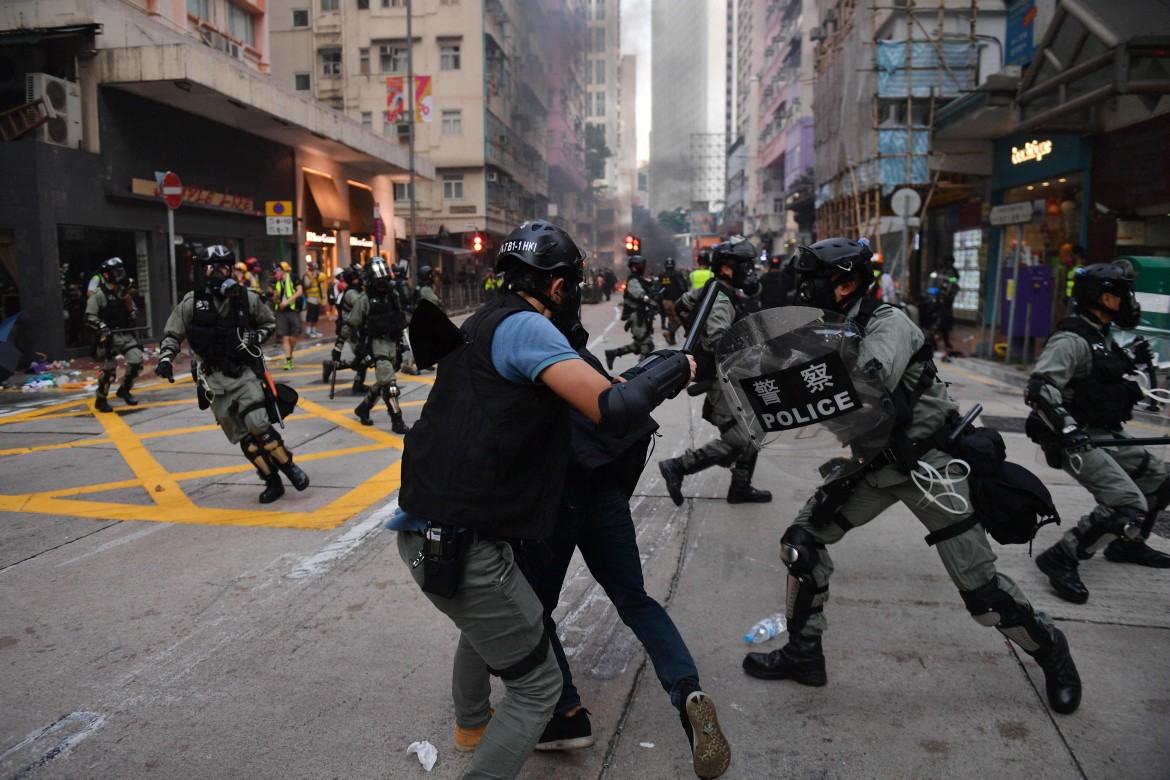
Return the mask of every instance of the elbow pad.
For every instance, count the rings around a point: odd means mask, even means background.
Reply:
[[[665,400],[676,396],[689,381],[690,369],[686,353],[674,350],[661,350],[650,355],[636,366],[621,375],[627,381],[616,384],[603,392],[599,397],[601,418],[597,426],[599,431],[617,437],[625,435],[648,416],[651,411]]]
[[[1041,420],[1053,431],[1060,432],[1065,426],[1065,421],[1072,416],[1061,406],[1050,401],[1044,396],[1043,389],[1047,384],[1055,389],[1057,388],[1044,377],[1038,374],[1033,374],[1030,378],[1025,390],[1025,402],[1036,411]]]

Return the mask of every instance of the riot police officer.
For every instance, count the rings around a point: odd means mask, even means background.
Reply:
[[[675,311],[675,306],[678,299],[686,292],[688,283],[684,276],[676,268],[674,257],[668,257],[664,263],[664,274],[658,278],[658,297],[666,319],[663,331],[664,337],[668,345],[674,345],[676,333],[682,324]]]
[[[630,353],[641,356],[649,355],[653,350],[653,320],[657,305],[650,291],[650,286],[643,276],[646,266],[644,258],[639,255],[631,255],[628,262],[630,272],[623,298],[621,319],[626,322],[625,328],[632,334],[632,342],[617,348],[605,350],[605,357],[608,369],[612,369],[615,359],[619,356]]]
[[[415,292],[415,302],[422,300],[427,300],[439,308],[444,309],[443,303],[435,290],[435,278],[434,269],[428,265],[419,266],[419,277],[418,286]]]
[[[942,471],[951,459],[937,444],[958,422],[958,406],[951,398],[932,361],[933,346],[901,310],[864,295],[874,281],[868,245],[838,237],[799,247],[793,261],[797,276],[797,303],[846,315],[863,335],[858,360],[874,367],[896,408],[905,410],[884,450],[851,480],[825,484],[805,505],[781,538],[781,559],[788,570],[786,608],[789,642],[771,653],[748,653],[742,664],[747,674],[764,679],[791,679],[803,685],[824,686],[827,681],[821,637],[827,626],[824,610],[834,567],[826,546],[839,542],[850,529],[866,524],[896,502],[902,501],[926,528],[970,615],[981,625],[994,627],[1035,659],[1043,669],[1050,706],[1059,713],[1071,713],[1079,704],[1082,686],[1064,636],[1044,613],[1035,612],[1016,583],[994,569],[995,557],[981,525],[966,523],[972,513],[966,480],[944,485],[934,481],[920,485],[910,475],[922,462]],[[962,498],[949,501],[941,497],[947,490]]]
[[[1129,438],[1122,424],[1132,418],[1133,406],[1143,395],[1139,386],[1125,375],[1137,372],[1133,359],[1112,340],[1111,326],[1129,330],[1140,324],[1140,307],[1135,299],[1132,269],[1120,263],[1090,265],[1076,269],[1072,291],[1073,313],[1059,324],[1039,357],[1025,393],[1025,400],[1035,411],[1029,416],[1028,435],[1043,446],[1049,466],[1062,468],[1091,492],[1098,505],[1052,547],[1036,557],[1036,564],[1047,576],[1059,596],[1074,603],[1084,603],[1090,594],[1078,574],[1078,564],[1103,548],[1106,560],[1158,568],[1170,568],[1170,557],[1146,545],[1159,512],[1170,504],[1170,484],[1166,464],[1140,445],[1094,447],[1093,440]],[[1147,342],[1140,349],[1152,360]]]
[[[364,287],[364,280],[361,266],[352,265],[341,271],[346,288],[338,301],[337,336],[333,352],[337,359],[322,360],[322,381],[326,383],[330,382],[333,371],[345,368],[352,368],[355,374],[350,394],[356,396],[364,395],[369,389],[365,382],[369,356],[368,343],[359,329],[355,328],[346,329],[346,323],[363,293]],[[341,359],[342,348],[347,342],[350,346],[352,355],[348,362]],[[347,335],[342,337],[343,329]]]
[[[174,383],[173,361],[184,339],[200,360],[196,373],[201,407],[208,404],[228,440],[238,445],[266,485],[258,500],[270,504],[284,494],[281,472],[299,492],[309,487],[309,478],[293,461],[293,456],[270,421],[264,386],[262,345],[275,331],[275,315],[258,294],[230,278],[235,256],[226,246],[212,245],[196,253],[196,289],[186,294],[166,322],[156,374]]]
[[[407,324],[407,317],[394,290],[389,265],[379,256],[370,261],[368,269],[368,289],[359,296],[346,320],[339,323],[337,338],[331,356],[335,363],[340,362],[342,347],[354,332],[359,332],[366,345],[359,350],[369,354],[374,361],[375,381],[354,411],[362,425],[373,425],[369,413],[381,395],[392,421],[392,432],[404,435],[408,430],[403,418],[399,401],[400,392],[396,382],[394,363],[400,337]]]
[[[135,406],[139,403],[131,393],[135,380],[142,370],[143,360],[142,346],[131,331],[136,321],[137,311],[130,289],[131,283],[127,278],[123,261],[115,256],[103,262],[99,272],[100,281],[86,302],[86,322],[97,334],[96,356],[103,362],[95,394],[95,410],[106,413],[114,411],[107,400],[109,390],[116,377],[117,366],[116,355],[124,355],[126,365],[123,380],[115,394],[129,406]]]
[[[677,457],[660,461],[659,467],[670,495],[676,506],[683,503],[682,485],[684,477],[715,465],[731,468],[731,481],[727,495],[728,503],[763,503],[772,501],[772,493],[751,486],[758,455],[742,422],[730,412],[724,401],[724,389],[714,379],[714,352],[723,335],[732,324],[746,314],[738,292],[721,290],[704,327],[699,345],[699,382],[709,382],[703,408],[702,417],[718,429],[720,436],[698,449],[689,449]],[[750,295],[758,294],[759,283],[754,272],[756,250],[752,244],[739,236],[715,246],[711,258],[711,268],[715,275],[702,289],[689,291],[678,300],[676,308],[686,322],[690,320],[710,285],[722,283]]]

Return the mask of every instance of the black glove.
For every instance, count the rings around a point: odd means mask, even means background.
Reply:
[[[1070,425],[1061,432],[1059,442],[1061,449],[1070,454],[1086,452],[1092,449],[1092,441],[1088,434],[1079,426]]]
[[[1137,337],[1131,344],[1132,351],[1135,361],[1140,364],[1151,364],[1155,363],[1156,358],[1153,350],[1149,342],[1144,337]]]
[[[241,344],[247,347],[258,347],[262,342],[262,337],[260,332],[255,330],[243,330],[240,335]]]
[[[341,350],[335,347],[331,352],[330,357],[332,362],[336,364],[341,362],[341,357],[342,355]]]
[[[167,379],[170,383],[174,383],[173,365],[169,359],[160,359],[156,366],[155,371],[157,376]]]
[[[630,331],[632,325],[631,321],[627,320],[626,320],[624,324],[624,330],[626,331]]]
[[[220,294],[227,298],[234,297],[246,290],[244,286],[239,284],[233,279],[229,278],[223,282],[219,290]]]

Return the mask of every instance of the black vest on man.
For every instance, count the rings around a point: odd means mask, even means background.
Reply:
[[[232,299],[226,316],[219,313],[215,296],[207,292],[194,292],[192,319],[187,328],[187,340],[190,347],[200,359],[231,375],[237,375],[238,366],[243,365],[246,354],[241,348],[239,330],[248,328],[248,318],[238,310],[248,305],[247,293],[239,299]]]
[[[544,539],[552,530],[562,492],[570,450],[568,405],[544,385],[516,384],[499,375],[492,362],[492,339],[499,324],[510,315],[535,309],[513,292],[483,306],[461,328],[464,343],[439,361],[437,377],[419,420],[406,435],[399,502],[406,512],[426,520],[465,527],[486,535],[512,539]]]
[[[407,324],[407,319],[399,304],[398,296],[390,289],[372,290],[366,293],[369,299],[369,306],[364,330],[368,336],[375,338],[391,338],[396,339],[401,335]]]
[[[98,316],[106,326],[113,330],[125,329],[131,326],[130,313],[124,298],[125,293],[118,289],[114,289],[103,284],[101,288],[105,298],[105,305],[99,312]]]
[[[1065,405],[1068,411],[1080,425],[1100,427],[1115,430],[1132,418],[1133,405],[1143,397],[1140,388],[1134,381],[1123,378],[1135,370],[1132,360],[1116,343],[1107,347],[1104,334],[1082,317],[1072,316],[1061,321],[1055,330],[1073,332],[1086,340],[1091,348],[1092,366],[1087,377],[1071,379],[1067,386],[1074,396]]]

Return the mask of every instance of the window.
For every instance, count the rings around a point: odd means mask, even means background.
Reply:
[[[341,75],[341,49],[321,50],[322,69],[321,74],[327,78],[337,77]]]
[[[464,198],[464,184],[463,175],[460,174],[456,175],[443,175],[443,196],[444,200],[460,200]]]
[[[595,95],[595,116],[601,117],[605,116],[605,92],[597,92]]]
[[[597,28],[593,28],[592,45],[591,51],[595,52],[604,52],[606,39],[605,36],[605,27],[599,27]]]
[[[370,48],[359,48],[359,72],[363,75],[370,75]]]
[[[594,83],[598,85],[604,85],[606,82],[606,63],[604,59],[599,59],[594,61],[595,71],[596,71]]]
[[[188,13],[202,19],[210,19],[210,0],[187,0],[187,9]]]
[[[461,110],[442,110],[441,115],[442,135],[462,135],[462,114]]]
[[[311,78],[309,73],[298,73],[294,75],[294,86],[297,91],[303,91],[311,89]]]
[[[310,26],[309,13],[308,9],[294,9],[292,13],[293,17],[292,26],[295,28],[306,28]]]
[[[397,8],[405,6],[405,0],[381,0],[381,7],[386,8]]]
[[[606,0],[595,0],[594,19],[599,21],[605,19],[605,4]]]
[[[405,43],[398,44],[383,44],[379,46],[380,68],[381,72],[396,73],[402,73],[406,71],[407,67],[407,51]]]
[[[459,5],[459,0],[440,0],[440,6],[454,6]]]
[[[363,111],[361,114],[361,123],[364,127],[368,129],[372,129],[372,112],[367,111]]]
[[[339,10],[339,0],[322,0],[320,5],[321,11],[335,11]]]
[[[405,201],[410,199],[410,193],[412,188],[411,183],[407,182],[402,183],[394,183],[394,197],[396,201]]]
[[[369,0],[357,0],[357,10],[369,10]]]
[[[440,45],[441,61],[441,70],[459,70],[461,67],[460,44],[456,43],[446,43]]]
[[[231,36],[251,46],[255,46],[255,23],[254,18],[248,11],[229,3],[228,8],[228,30]]]

